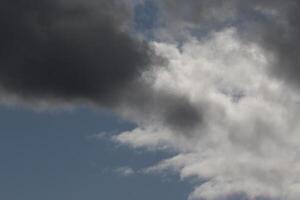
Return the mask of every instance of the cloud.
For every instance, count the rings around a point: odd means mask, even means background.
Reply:
[[[115,170],[115,172],[121,176],[122,176],[126,177],[131,176],[135,174],[135,172],[132,168],[125,166],[123,167],[121,167]]]
[[[296,0],[285,1],[277,0],[264,0],[266,1],[252,0],[247,1],[241,0],[227,0],[223,1],[213,0],[189,1],[181,0],[165,0],[161,1],[157,1],[160,9],[161,21],[162,26],[157,35],[160,38],[166,39],[171,38],[175,41],[179,39],[183,40],[187,38],[191,35],[201,37],[209,35],[211,31],[218,31],[231,26],[237,27],[240,34],[244,41],[249,41],[257,43],[272,55],[272,67],[269,72],[278,78],[282,79],[292,86],[297,87],[300,85],[298,76],[299,62],[298,54],[300,45],[297,43],[300,33],[300,18],[299,13],[300,3]]]
[[[208,21],[212,21],[216,22],[221,21],[225,21],[229,19],[235,15],[236,11],[235,6],[236,8],[237,1],[235,0],[220,1],[216,0],[206,0],[198,1],[186,0],[188,1],[180,0],[174,0],[176,1],[168,0],[164,0],[158,2],[162,11],[162,15],[171,21],[179,22],[184,23],[188,26],[185,27],[196,25],[202,25],[199,23],[204,23]]]
[[[141,113],[150,113],[143,117],[142,123],[152,118],[160,118],[163,124],[178,129],[184,130],[193,129],[201,118],[201,114],[184,96],[165,90],[157,90],[152,87],[152,82],[143,79],[144,74],[150,71],[159,70],[166,61],[154,52],[153,45],[140,39],[133,33],[131,25],[133,21],[133,2],[128,0],[118,1],[109,1],[105,0],[95,1],[82,1],[56,0],[52,1],[42,0],[33,0],[25,4],[20,0],[12,2],[5,0],[0,2],[0,26],[2,30],[0,34],[0,92],[1,99],[7,98],[9,102],[16,101],[25,101],[35,105],[66,105],[76,103],[92,104],[112,110],[121,114],[123,109],[133,109]]]
[[[260,44],[267,50],[271,52],[273,57],[273,64],[272,73],[279,78],[284,79],[288,83],[297,88],[299,88],[300,84],[298,75],[300,62],[299,60],[298,53],[300,50],[300,46],[297,41],[300,35],[300,16],[298,11],[300,7],[299,1],[290,1],[286,2],[278,1],[281,2],[270,6],[274,12],[272,17],[269,13],[269,18],[265,21],[261,23],[256,24],[256,31],[261,37],[258,36]]]
[[[177,171],[183,179],[193,176],[202,181],[190,195],[189,199],[221,200],[226,199],[282,199],[293,200],[299,197],[300,168],[299,157],[299,100],[298,55],[299,17],[298,12],[299,4],[296,0],[286,1],[230,0],[222,1],[210,0],[196,1],[170,0],[154,1],[159,12],[155,18],[161,20],[153,26],[155,34],[153,41],[142,40],[134,28],[134,1],[126,0],[121,1],[45,0],[32,0],[25,3],[20,0],[11,1],[3,0],[0,4],[0,83],[1,99],[10,96],[25,102],[52,102],[66,105],[81,102],[107,108],[133,122],[137,125],[136,129],[122,133],[113,137],[114,141],[136,148],[146,148],[151,151],[160,150],[171,150],[178,154],[141,171],[152,172],[167,170]],[[122,167],[116,171],[125,176],[135,174],[134,170],[128,167]]]
[[[238,8],[239,0],[227,0],[223,1],[213,0],[202,0],[198,1],[188,0],[153,0],[157,3],[160,17],[159,20],[161,26],[156,31],[156,36],[160,39],[165,41],[169,41],[176,42],[184,40],[189,37],[191,33],[196,33],[200,35],[206,35],[213,29],[220,29],[231,24],[234,20],[238,13]]]
[[[184,95],[194,108],[200,107],[204,115],[198,126],[189,134],[175,134],[173,129],[154,120],[133,130],[122,133],[115,137],[115,141],[136,148],[145,148],[151,150],[171,150],[178,153],[173,157],[163,160],[156,165],[150,166],[142,171],[150,173],[169,170],[178,172],[183,180],[189,177],[197,177],[201,182],[189,196],[190,200],[199,199],[213,200],[232,199],[285,199],[290,200],[298,197],[299,153],[298,143],[299,139],[299,127],[298,123],[299,115],[299,94],[292,88],[287,88],[283,81],[270,75],[269,71],[273,66],[268,52],[256,42],[244,42],[239,35],[239,31],[233,27],[221,31],[213,32],[208,36],[201,39],[193,38],[184,43],[181,47],[163,42],[156,44],[156,51],[169,59],[169,67],[155,73],[155,88],[163,88]]]
[[[0,87],[7,92],[28,99],[56,99],[64,101],[81,100],[93,101],[102,104],[113,104],[116,100],[119,93],[136,79],[140,73],[147,69],[152,61],[152,51],[148,44],[133,37],[125,28],[131,19],[131,10],[125,1],[80,1],[56,0],[52,1],[42,0],[32,0],[25,3],[21,0],[13,1],[3,0],[0,4],[0,25],[1,29],[0,38]]]

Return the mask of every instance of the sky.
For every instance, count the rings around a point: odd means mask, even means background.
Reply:
[[[1,0],[0,8],[0,197],[4,199],[59,199],[117,199],[232,200],[295,200],[300,198],[300,179],[299,118],[300,86],[299,69],[300,3],[296,0],[123,0],[30,0],[25,2],[21,0]]]
[[[141,175],[137,176],[127,176],[118,171],[128,165],[137,168],[152,164],[163,158],[167,157],[169,153],[134,152],[124,147],[113,146],[113,142],[97,139],[96,135],[105,132],[115,133],[119,131],[132,129],[133,125],[120,119],[113,115],[105,112],[98,112],[85,108],[79,108],[73,111],[48,113],[38,113],[22,108],[11,108],[1,107],[1,151],[0,156],[1,160],[0,175],[1,198],[10,200],[21,199],[76,199],[98,199],[102,198],[109,199],[158,199],[162,198],[171,199],[183,199],[190,191],[191,185],[180,181],[176,175],[166,177]],[[166,189],[174,192],[165,192]]]

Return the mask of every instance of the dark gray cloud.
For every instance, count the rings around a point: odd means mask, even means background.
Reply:
[[[124,94],[120,106],[124,108],[125,110],[134,111],[134,115],[137,115],[135,121],[142,124],[148,124],[154,122],[170,129],[175,133],[187,135],[191,135],[195,133],[196,129],[200,127],[198,126],[204,125],[204,112],[202,108],[203,105],[197,105],[190,101],[188,97],[170,90],[158,89],[151,88],[147,83],[139,82],[133,85],[130,90],[134,92]]]
[[[168,127],[183,132],[188,132],[201,122],[201,112],[183,96],[161,91],[154,91],[149,84],[143,82],[140,78],[141,73],[149,70],[153,63],[164,60],[156,55],[148,43],[137,38],[129,31],[132,24],[133,11],[129,1],[107,0],[90,1],[76,0],[30,0],[25,2],[21,0],[2,0],[0,4],[0,88],[5,91],[2,95],[12,94],[29,102],[47,101],[52,102],[72,103],[78,101],[88,102],[117,111],[122,107],[129,108],[142,117],[142,121],[155,117]]]
[[[274,8],[273,8],[278,14],[274,16],[269,18],[265,21],[261,23],[256,24],[255,30],[258,35],[259,33],[258,41],[265,49],[273,53],[274,59],[272,65],[272,73],[276,75],[277,77],[282,78],[293,86],[300,87],[300,59],[299,55],[300,51],[300,45],[299,41],[300,35],[300,15],[299,11],[300,7],[300,2],[291,0],[292,1],[283,2],[283,1]]]
[[[44,0],[16,1],[2,0],[0,4],[0,85],[9,92],[28,98],[56,98],[67,100],[80,98],[102,102],[111,102],[116,94],[130,83],[143,71],[147,69],[151,62],[153,53],[148,44],[134,38],[122,28],[130,16],[126,7],[117,1],[108,1],[102,0],[95,2],[56,0],[52,1]]]
[[[188,101],[188,99],[179,96],[177,97],[168,96],[165,101],[166,105],[163,107],[167,108],[163,114],[163,120],[165,124],[170,125],[172,129],[179,132],[183,132],[187,134],[194,130],[198,127],[196,126],[202,125],[203,121],[203,113],[200,108],[197,108],[197,106]]]

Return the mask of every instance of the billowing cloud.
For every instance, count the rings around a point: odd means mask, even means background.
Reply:
[[[173,130],[154,121],[144,125],[132,131],[122,133],[113,139],[118,142],[137,148],[145,148],[151,150],[173,149],[177,155],[143,170],[148,173],[160,172],[166,170],[177,171],[183,179],[190,177],[197,177],[203,183],[196,187],[189,199],[219,200],[224,199],[284,199],[291,200],[299,197],[299,150],[298,146],[299,136],[299,93],[295,92],[292,88],[288,88],[284,82],[269,74],[269,70],[273,67],[269,53],[257,43],[245,43],[238,35],[238,30],[232,27],[214,33],[200,40],[193,38],[179,48],[175,45],[164,43],[156,43],[156,51],[167,57],[170,67],[157,73],[155,84],[157,88],[168,88],[172,91],[183,94],[195,107],[201,107],[204,114],[200,124],[192,134],[184,137],[176,135]]]
[[[191,34],[198,37],[209,35],[211,31],[217,31],[232,26],[237,27],[241,37],[246,41],[253,41],[260,44],[264,49],[272,54],[273,60],[273,66],[270,70],[272,74],[289,82],[293,86],[299,87],[299,80],[298,75],[299,61],[298,54],[300,45],[297,42],[299,36],[300,18],[299,13],[300,3],[296,0],[283,1],[279,0],[267,0],[263,1],[255,0],[227,0],[223,1],[213,0],[188,1],[180,0],[164,0],[158,2],[164,27],[164,31],[168,36],[163,35],[163,38],[176,38],[189,37]]]

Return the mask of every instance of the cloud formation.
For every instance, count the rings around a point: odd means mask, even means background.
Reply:
[[[300,5],[296,0],[285,1],[277,0],[226,0],[222,1],[212,0],[191,1],[187,0],[152,0],[155,5],[149,10],[158,9],[155,19],[160,21],[153,26],[151,19],[147,22],[150,28],[155,28],[153,41],[142,40],[134,25],[135,13],[134,4],[142,4],[146,1],[116,0],[84,1],[80,0],[30,0],[25,3],[20,0],[11,1],[3,0],[0,4],[0,80],[1,98],[11,94],[28,101],[44,100],[71,103],[78,101],[91,102],[101,107],[106,107],[137,124],[137,128],[114,137],[114,141],[136,148],[146,148],[150,150],[173,149],[177,155],[141,171],[149,173],[166,170],[175,170],[184,178],[194,176],[202,181],[189,196],[189,200],[258,199],[279,199],[294,200],[300,197],[299,130],[299,61],[298,54],[299,18],[298,9]],[[120,173],[129,175],[133,173],[130,167],[118,169]]]
[[[257,24],[257,33],[261,34],[260,42],[263,47],[267,50],[273,53],[273,66],[272,71],[277,77],[282,78],[293,86],[299,88],[300,84],[299,80],[299,69],[300,63],[298,54],[300,50],[300,46],[298,42],[298,39],[300,35],[300,15],[298,11],[300,7],[300,1],[289,1],[285,2],[281,1],[277,1],[277,3],[271,4],[271,14],[268,13],[267,7],[262,7],[266,10],[263,10],[264,13],[268,14],[268,19],[261,24]]]
[[[174,131],[166,126],[153,122],[114,137],[114,141],[136,148],[145,148],[152,151],[170,149],[178,153],[175,156],[164,160],[155,165],[142,170],[147,173],[166,171],[177,171],[183,180],[189,177],[197,177],[201,182],[189,196],[189,200],[258,199],[282,199],[293,200],[299,198],[299,150],[298,146],[299,136],[299,101],[300,95],[293,88],[289,88],[282,80],[270,75],[270,70],[274,67],[272,59],[262,46],[254,42],[245,42],[239,36],[239,32],[236,28],[232,27],[220,31],[214,32],[200,40],[194,37],[189,40],[181,47],[166,43],[156,43],[156,51],[167,57],[169,61],[169,70],[162,71],[157,73],[156,87],[167,88],[182,94],[196,107],[201,107],[204,114],[200,124],[191,135],[180,137],[180,135],[174,135]]]
[[[239,37],[243,37],[243,41],[250,41],[258,43],[267,51],[271,53],[273,58],[273,66],[271,70],[272,74],[290,83],[294,86],[299,87],[298,69],[299,63],[298,53],[300,46],[297,41],[299,37],[300,18],[299,13],[300,3],[296,0],[283,1],[279,0],[264,0],[266,1],[252,0],[247,1],[241,0],[227,0],[223,1],[213,0],[189,1],[179,0],[164,0],[158,2],[165,27],[169,36],[177,38],[188,37],[192,34],[193,36],[202,37],[210,34],[211,31],[219,31],[225,28],[232,27],[237,27],[240,33]]]
[[[155,53],[151,44],[135,35],[132,29],[134,11],[133,6],[134,2],[126,0],[118,1],[112,0],[89,1],[75,0],[56,0],[52,1],[42,0],[25,2],[18,0],[13,2],[5,0],[0,2],[0,25],[2,30],[0,34],[0,84],[1,98],[5,98],[8,94],[13,95],[28,102],[51,102],[69,104],[80,102],[92,103],[98,106],[111,109],[117,112],[132,109],[141,114],[148,112],[149,114],[143,116],[142,123],[150,118],[160,118],[165,125],[183,129],[191,129],[201,119],[200,112],[192,106],[184,96],[166,91],[152,89],[152,82],[143,79],[143,73],[161,68],[157,64],[163,63],[163,59]]]
[[[1,29],[0,38],[0,85],[6,91],[27,98],[56,98],[69,101],[75,99],[85,99],[107,104],[115,100],[115,95],[138,77],[141,72],[147,69],[152,61],[152,54],[151,49],[147,43],[132,37],[125,28],[130,20],[130,9],[125,1],[79,1],[57,0],[52,1],[42,0],[32,0],[25,3],[21,0],[13,1],[3,0],[0,4],[0,25]]]

